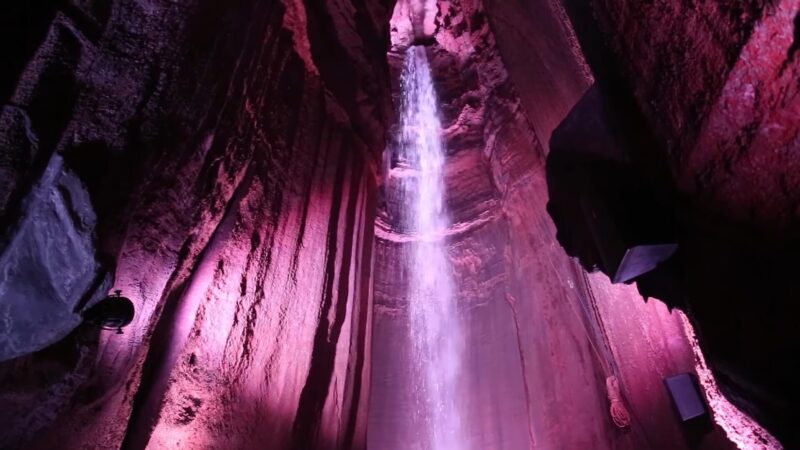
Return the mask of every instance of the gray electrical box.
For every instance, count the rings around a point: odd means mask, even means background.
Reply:
[[[706,415],[707,411],[705,404],[694,376],[689,373],[685,373],[663,379],[665,384],[680,417],[681,421],[686,422],[699,417]]]

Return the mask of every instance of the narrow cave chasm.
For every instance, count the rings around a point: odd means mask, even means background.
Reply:
[[[0,80],[0,449],[290,449],[294,450],[663,449],[779,449],[783,446],[743,410],[791,444],[794,434],[786,419],[785,370],[776,376],[740,365],[748,356],[759,362],[784,350],[782,320],[747,302],[761,278],[737,292],[724,284],[751,254],[790,273],[779,254],[767,254],[750,235],[726,221],[720,239],[702,234],[729,214],[791,233],[791,220],[779,213],[795,203],[793,159],[765,154],[774,148],[792,150],[798,97],[791,87],[798,68],[796,6],[789,0],[731,8],[729,2],[637,4],[615,1],[398,0],[175,2],[79,1],[0,6],[5,67]],[[705,414],[683,423],[664,381],[687,373],[694,378]],[[136,314],[88,320],[118,290],[132,303]],[[749,342],[731,330],[749,310],[777,328],[773,334],[753,331]],[[730,235],[747,243],[741,255],[722,252]],[[662,37],[682,27],[702,45]],[[731,295],[731,311],[717,323],[715,305]],[[780,175],[779,186],[759,177],[738,177],[756,170]],[[779,299],[794,291],[774,282],[769,290]],[[777,194],[759,203],[758,190]],[[790,367],[791,359],[776,357],[778,367]],[[655,66],[670,76],[650,78]],[[759,61],[762,71],[740,61]]]

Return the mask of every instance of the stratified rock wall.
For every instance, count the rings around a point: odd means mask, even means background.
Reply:
[[[299,448],[363,448],[369,371],[370,279],[376,160],[385,141],[383,126],[390,112],[385,57],[389,3],[336,1],[308,7],[301,1],[205,1],[161,2],[122,0],[112,2],[68,1],[57,7],[34,1],[27,7],[8,7],[6,18],[31,21],[32,27],[13,36],[25,48],[12,49],[14,39],[3,39],[15,75],[3,76],[2,85],[0,211],[6,236],[0,251],[7,256],[25,229],[25,218],[37,214],[26,201],[47,166],[61,171],[55,179],[76,179],[54,201],[87,228],[86,239],[70,256],[47,261],[92,271],[95,256],[113,276],[113,285],[134,301],[137,316],[122,336],[82,326],[54,347],[0,365],[0,448]],[[75,317],[53,318],[48,333],[75,325]],[[71,308],[94,283],[64,294]],[[76,189],[85,192],[77,204],[66,195]],[[13,270],[25,270],[25,260],[15,260]],[[44,231],[59,234],[58,226]]]
[[[798,185],[791,156],[797,149],[797,123],[789,118],[797,114],[797,89],[789,81],[797,78],[797,3],[792,1],[720,1],[696,3],[674,1],[643,3],[596,1],[592,5],[594,16],[623,77],[628,81],[639,106],[669,153],[679,186],[684,193],[703,197],[703,206],[724,217],[769,228],[786,228],[797,221]]]
[[[698,196],[697,203],[729,219],[749,223],[761,229],[784,231],[788,229],[797,236],[800,219],[800,123],[800,88],[797,83],[800,73],[800,7],[795,1],[778,1],[764,10],[763,17],[754,27],[713,106],[704,120],[697,143],[690,149],[679,169],[678,178],[682,189]]]

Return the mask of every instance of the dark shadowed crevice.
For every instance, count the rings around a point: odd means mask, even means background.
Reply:
[[[29,0],[27,1],[5,1],[0,8],[0,52],[3,56],[4,69],[0,73],[0,102],[6,103],[16,87],[20,75],[44,38],[58,9],[58,3],[50,0]]]
[[[47,50],[55,60],[48,64],[37,74],[36,87],[33,94],[26,98],[17,100],[24,100],[23,104],[15,105],[27,114],[31,129],[38,139],[33,149],[34,153],[29,155],[27,164],[18,167],[18,182],[12,189],[9,195],[5,210],[0,211],[0,232],[7,229],[22,213],[23,200],[43,173],[70,119],[77,96],[77,89],[75,73],[84,50],[82,39],[78,32],[65,23],[53,23],[48,35],[52,46]]]
[[[353,448],[359,423],[358,418],[362,408],[366,408],[367,402],[361,395],[364,390],[364,385],[368,384],[370,380],[365,374],[369,359],[368,350],[368,340],[371,336],[371,331],[368,327],[371,322],[371,285],[363,280],[371,280],[373,274],[372,269],[372,257],[373,251],[372,244],[374,237],[374,215],[368,214],[363,224],[364,239],[361,243],[362,248],[360,256],[362,277],[360,289],[357,295],[358,301],[353,305],[358,311],[358,315],[353,317],[357,324],[357,330],[352,338],[351,354],[355,353],[356,357],[353,374],[351,406],[347,416],[349,420],[342,441],[342,448],[348,449]],[[375,211],[376,205],[375,195],[369,193],[371,189],[366,189],[365,211]]]
[[[793,26],[794,24],[794,39],[792,44],[789,49],[787,57],[790,59],[794,58],[797,52],[800,47],[800,12],[799,10],[795,16]]]
[[[300,397],[292,435],[293,449],[300,450],[314,448],[315,443],[320,440],[319,431],[320,419],[331,385],[338,342],[347,314],[348,299],[350,291],[349,278],[353,249],[355,213],[360,183],[350,180],[350,191],[347,200],[345,233],[340,264],[339,283],[336,287],[339,223],[341,219],[341,197],[343,193],[345,179],[349,166],[353,172],[351,180],[358,180],[363,170],[362,164],[354,161],[351,153],[347,152],[339,160],[333,191],[333,201],[328,228],[324,295],[320,311],[320,321],[316,331],[308,376]],[[329,322],[333,307],[333,323]]]
[[[165,381],[156,379],[163,370],[164,361],[171,338],[172,323],[176,320],[176,313],[179,308],[179,302],[185,291],[186,281],[176,285],[168,284],[171,288],[164,302],[164,306],[160,314],[152,336],[150,340],[152,346],[145,360],[139,385],[134,397],[128,427],[120,449],[125,450],[144,449],[149,441],[153,426],[158,418],[161,401],[154,389]],[[152,404],[158,402],[157,406]]]
[[[515,334],[517,341],[517,351],[519,355],[520,365],[523,371],[522,382],[524,387],[526,411],[527,412],[528,434],[530,448],[535,448],[535,437],[533,427],[533,415],[531,411],[531,404],[532,400],[531,391],[527,378],[523,375],[528,369],[525,358],[524,348],[520,330],[520,319],[515,305],[516,301],[510,294],[506,293],[506,301],[509,307],[513,321]]]

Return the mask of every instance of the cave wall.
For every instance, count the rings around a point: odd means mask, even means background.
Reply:
[[[761,0],[739,1],[683,2],[679,1],[637,2],[620,2],[612,0],[599,0],[584,3],[582,7],[589,9],[605,42],[615,59],[608,64],[616,64],[625,79],[636,80],[632,87],[633,95],[655,129],[676,157],[696,139],[700,122],[712,106],[730,70],[751,33],[767,2]]]
[[[558,0],[509,2],[500,0],[486,0],[484,5],[500,56],[510,79],[513,83],[518,97],[525,109],[526,115],[542,145],[543,151],[547,152],[551,134],[594,80],[592,72],[586,62],[569,18],[562,2]]]
[[[378,162],[392,115],[386,54],[392,1],[339,1],[313,5],[297,1],[33,1],[0,6],[0,45],[6,66],[0,77],[0,287],[3,303],[0,348],[11,360],[0,363],[0,448],[253,448],[364,448],[367,431],[379,448],[406,447],[410,434],[393,434],[409,384],[403,375],[401,274],[392,273],[401,245],[389,227],[380,227],[372,252]],[[796,343],[784,300],[797,293],[787,283],[796,268],[783,257],[797,252],[778,238],[795,230],[796,71],[796,9],[793,2],[563,2],[508,2],[442,1],[420,29],[440,29],[430,51],[447,127],[449,203],[458,223],[450,244],[470,331],[470,375],[464,381],[476,446],[594,448],[727,448],[719,429],[693,443],[674,422],[666,394],[657,381],[669,374],[696,370],[689,339],[667,308],[584,272],[561,252],[545,210],[544,158],[551,132],[599,72],[619,71],[644,119],[662,142],[677,187],[701,212],[690,219],[700,231],[688,247],[696,289],[692,315],[715,373],[728,375],[721,384],[762,417],[790,417],[782,392],[789,391]],[[79,312],[114,286],[135,301],[138,316],[122,337],[77,325]],[[635,424],[627,433],[614,428],[606,415],[603,358],[613,361]],[[742,253],[704,214],[710,204],[721,218],[781,232],[768,248],[755,240]],[[593,26],[609,57],[602,68],[584,32]],[[373,252],[375,256],[375,324],[371,299]],[[575,39],[579,39],[593,71],[585,66]],[[592,319],[584,307],[597,304],[599,318]],[[748,259],[764,265],[754,278]],[[703,262],[707,254],[720,255],[714,265]],[[378,391],[367,408],[369,385]],[[612,337],[605,346],[598,324]],[[752,298],[769,299],[754,309]]]
[[[427,49],[440,102],[447,156],[445,179],[449,212],[453,222],[447,240],[460,302],[458,319],[466,335],[464,369],[458,388],[464,404],[462,419],[471,448],[525,449],[530,448],[609,449],[735,448],[719,425],[695,437],[678,423],[662,381],[664,377],[695,370],[696,358],[679,316],[657,300],[646,303],[634,288],[613,286],[600,274],[589,275],[562,251],[546,209],[548,198],[545,170],[545,138],[593,82],[579,57],[568,24],[554,5],[469,0],[439,2],[436,31]],[[397,416],[397,410],[413,409],[414,394],[406,297],[408,278],[403,262],[409,239],[397,221],[402,202],[394,172],[388,169],[383,175],[375,245],[373,372],[368,439],[371,448],[398,449],[419,445],[424,438],[410,416]],[[617,429],[609,417],[605,378],[616,374],[633,421],[627,430]],[[395,77],[399,76],[405,47],[412,43],[410,19],[393,17],[393,49],[388,56]],[[519,35],[521,30],[540,41],[525,58]],[[508,19],[525,26],[509,26]]]
[[[797,3],[792,1],[720,1],[700,3],[665,1],[650,4],[607,1],[591,1],[590,12],[612,58],[607,64],[613,64],[628,83],[638,106],[667,152],[681,193],[697,196],[702,207],[727,219],[748,222],[770,229],[784,229],[796,223],[798,184],[795,176],[796,122],[792,118],[797,111],[797,92],[790,81],[797,78]],[[567,2],[577,17],[581,9]]]
[[[137,316],[122,336],[83,326],[50,347],[0,364],[0,448],[363,448],[369,373],[370,280],[376,161],[385,140],[383,125],[390,111],[385,57],[390,2],[331,2],[307,7],[300,1],[150,2],[121,0],[110,2],[76,1],[3,6],[3,51],[9,68],[2,77],[3,111],[0,119],[2,244],[3,303],[11,301],[10,294],[32,297],[33,326],[4,333],[3,345],[28,333],[39,337],[39,348],[58,339],[43,335],[49,327],[65,334],[78,322],[77,312],[112,285],[135,302]],[[15,287],[34,279],[48,280],[45,293],[64,291],[70,303],[55,304]],[[44,206],[60,214],[61,221],[36,219]],[[64,312],[62,318],[47,314],[48,308]],[[31,246],[14,258],[14,248]],[[4,324],[20,318],[6,313]],[[26,278],[4,276],[22,271]]]
[[[774,1],[766,5],[730,71],[713,105],[704,118],[697,141],[685,151],[683,162],[677,169],[677,177],[681,190],[697,195],[696,203],[729,220],[748,223],[763,230],[796,237],[800,199],[800,183],[797,154],[799,148],[797,115],[800,111],[800,96],[796,81],[800,73],[800,57],[796,54],[800,43],[800,5],[790,1]]]
[[[710,365],[727,395],[766,426],[790,448],[800,442],[794,425],[787,420],[800,394],[789,374],[798,363],[798,341],[791,318],[799,314],[795,299],[799,292],[791,277],[799,268],[795,255],[800,247],[798,216],[798,111],[798,5],[795,1],[697,2],[664,1],[645,3],[603,1],[565,3],[586,56],[606,97],[630,100],[616,103],[616,115],[634,118],[622,134],[634,138],[629,155],[644,162],[644,171],[674,202],[669,212],[676,220],[676,241],[680,244],[677,279],[680,295],[664,299],[689,311]]]

